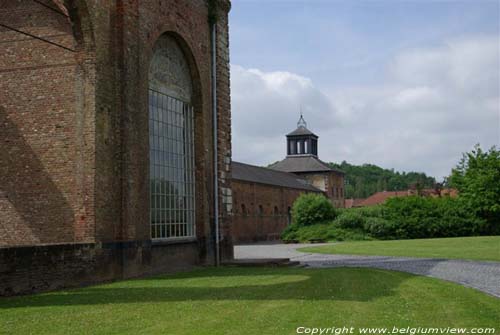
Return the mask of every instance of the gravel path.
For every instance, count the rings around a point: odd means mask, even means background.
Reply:
[[[311,245],[307,244],[265,244],[242,245],[235,247],[235,258],[239,259],[252,258],[289,258],[309,267],[319,268],[324,267],[368,267],[400,271],[437,278],[461,284],[465,286],[474,288],[494,296],[500,298],[500,262],[475,261],[442,259],[377,256],[337,255],[302,253],[295,249]],[[317,246],[326,244],[314,244]]]

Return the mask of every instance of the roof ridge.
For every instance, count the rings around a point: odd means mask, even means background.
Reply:
[[[274,173],[279,173],[284,174],[291,177],[296,178],[294,179],[307,180],[293,173],[284,171],[276,170],[267,167],[263,167],[241,162],[233,161],[233,163],[235,163],[252,167],[257,168],[264,169],[270,171]]]

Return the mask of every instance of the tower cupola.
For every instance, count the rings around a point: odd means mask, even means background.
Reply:
[[[307,124],[301,112],[300,118],[297,123],[297,129],[290,133],[286,135],[287,139],[287,156],[309,156],[307,155],[318,157],[318,136],[313,133],[307,129]]]

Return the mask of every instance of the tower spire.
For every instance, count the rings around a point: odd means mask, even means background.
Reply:
[[[297,128],[298,128],[302,127],[307,128],[307,124],[304,118],[303,117],[302,111],[302,107],[300,107],[300,117],[297,123]]]

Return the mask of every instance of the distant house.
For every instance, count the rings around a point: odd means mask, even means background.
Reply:
[[[372,195],[365,199],[346,199],[346,208],[372,206],[381,204],[385,202],[388,198],[395,197],[405,197],[415,195],[434,197],[438,197],[445,196],[456,197],[458,194],[458,190],[449,188],[441,189],[428,189],[423,189],[419,191],[412,189],[407,190],[403,191],[384,191],[378,192]]]
[[[358,202],[355,207],[361,207],[378,205],[384,203],[388,198],[395,197],[405,197],[411,195],[411,191],[381,191],[383,192],[378,192],[361,201]]]
[[[366,199],[360,198],[353,198],[349,199],[345,199],[345,208],[359,207],[359,204],[365,200]]]

